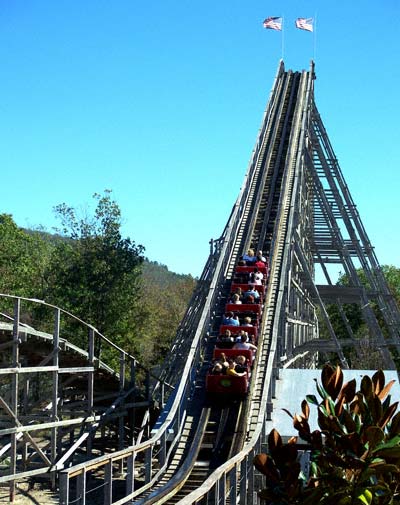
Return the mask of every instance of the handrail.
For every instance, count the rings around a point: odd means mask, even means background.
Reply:
[[[21,300],[35,303],[57,310],[71,318],[89,329],[93,330],[100,338],[103,341],[119,353],[124,355],[129,361],[135,362],[135,366],[149,373],[150,377],[158,381],[163,382],[158,376],[154,374],[148,369],[145,366],[141,365],[135,357],[121,348],[100,332],[94,326],[68,311],[57,306],[39,299],[1,293],[0,294],[0,298],[7,298],[15,300]],[[82,354],[87,354],[87,352],[69,342],[69,345],[76,348]],[[20,326],[38,331],[23,323],[20,323]],[[0,316],[13,320],[9,315],[0,313]],[[163,383],[167,386],[173,389],[173,386],[167,383]]]

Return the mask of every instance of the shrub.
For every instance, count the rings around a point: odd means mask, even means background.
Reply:
[[[343,384],[343,371],[326,364],[321,372],[321,384],[316,385],[319,399],[314,395],[309,395],[301,402],[301,414],[290,414],[299,437],[294,437],[284,444],[277,430],[272,430],[268,438],[269,454],[258,454],[254,459],[254,465],[266,478],[267,487],[259,492],[259,496],[266,504],[295,504],[354,505],[358,504],[377,505],[400,503],[400,412],[396,413],[398,402],[392,403],[389,392],[395,380],[385,383],[385,375],[381,369],[371,377],[365,375],[357,392],[355,379]],[[309,452],[311,462],[309,476],[304,475],[298,462],[301,449]],[[317,406],[319,429],[312,432],[309,425],[310,403]]]

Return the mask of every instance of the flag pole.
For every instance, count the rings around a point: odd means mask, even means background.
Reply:
[[[317,31],[317,14],[315,11],[314,20],[314,55],[314,64],[316,61],[316,49]]]
[[[281,56],[282,62],[284,59],[284,15],[282,15],[282,29],[281,46]]]

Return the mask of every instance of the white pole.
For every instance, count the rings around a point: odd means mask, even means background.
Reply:
[[[314,64],[316,61],[316,48],[317,30],[317,13],[315,13],[314,20],[314,59]]]
[[[284,16],[282,16],[282,34],[281,41],[282,43],[281,48],[281,58],[283,62],[284,60]]]

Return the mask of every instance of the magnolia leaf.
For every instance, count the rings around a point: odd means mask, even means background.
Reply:
[[[300,437],[305,440],[308,441],[310,440],[310,428],[309,424],[307,420],[302,419],[301,423],[297,420],[294,420],[294,424],[293,422],[295,428],[298,432]]]
[[[324,401],[324,407],[327,414],[327,415],[331,415],[332,413],[330,399],[328,396]]]
[[[311,433],[310,441],[311,440],[312,447],[315,449],[322,449],[322,444],[323,446],[322,439],[322,435],[320,431],[318,430],[316,430]]]
[[[356,381],[357,380],[353,379],[352,380],[344,384],[339,394],[338,400],[339,399],[343,397],[344,398],[346,403],[350,403],[354,398],[356,390]]]
[[[398,405],[398,402],[396,402],[390,406],[382,416],[379,420],[377,424],[383,429],[390,420],[397,409]]]
[[[264,475],[271,481],[275,482],[279,482],[280,476],[278,469],[276,467],[274,462],[270,456],[266,454],[262,453],[256,455],[253,460],[253,463],[257,470]]]
[[[361,391],[366,398],[370,398],[374,395],[373,388],[372,379],[368,376],[366,375],[362,377],[361,384]]]
[[[343,427],[337,418],[333,415],[329,415],[329,428],[331,432],[339,433],[343,434],[346,432],[345,431]]]
[[[400,446],[400,435],[396,435],[396,436],[385,442],[379,445],[376,449],[389,448],[393,447]]]
[[[390,381],[389,382],[379,393],[378,396],[381,401],[386,397],[393,385],[396,381],[394,379]]]
[[[343,410],[342,415],[338,416],[340,420],[345,427],[347,432],[350,433],[354,432],[358,432],[356,423],[351,415],[347,410]]]
[[[316,387],[318,392],[322,399],[326,399],[329,396],[327,392],[322,385],[320,385],[316,380]]]
[[[310,467],[310,475],[314,477],[316,477],[320,475],[320,471],[318,466],[315,462],[311,462]]]
[[[357,414],[362,418],[365,414],[366,410],[366,407],[364,403],[364,396],[361,392],[357,392],[353,400],[350,405],[350,412]]]
[[[373,374],[372,378],[372,382],[374,387],[374,392],[377,396],[381,392],[384,387],[385,383],[385,376],[382,370],[381,369],[379,370]]]
[[[282,472],[282,475],[287,484],[293,489],[293,487],[298,487],[298,483],[299,475],[301,470],[301,466],[299,462],[297,461],[292,461],[292,462],[288,464],[285,468],[285,472]]]
[[[322,487],[318,487],[318,483],[313,483],[313,482],[309,484],[313,487],[312,488],[306,489],[303,493],[304,498],[301,499],[301,504],[304,505],[314,505],[318,503],[320,503],[320,499],[323,497],[324,493],[324,488]]]
[[[392,419],[389,429],[389,434],[390,432],[391,437],[397,434],[400,434],[400,412],[398,412]]]
[[[296,462],[298,451],[295,445],[291,444],[292,445],[282,445],[281,447],[277,448],[273,451],[272,455],[277,466],[281,472],[286,472],[291,464]]]
[[[283,408],[281,409],[285,412],[293,419],[293,416],[290,411],[285,408]]]
[[[361,456],[364,452],[365,448],[358,433],[349,433],[351,434],[343,435],[340,439],[340,444],[346,451],[350,451],[357,456]]]
[[[327,389],[327,385],[331,377],[334,375],[335,371],[334,367],[330,364],[328,363],[323,366],[323,367],[321,371],[321,381],[324,388]]]
[[[366,399],[369,409],[370,414],[372,418],[372,424],[378,424],[378,422],[382,417],[383,413],[383,409],[382,404],[378,397],[374,395],[370,395],[372,396],[366,398]]]
[[[335,408],[335,403],[329,398],[328,397],[329,404],[329,408],[330,412],[332,415],[336,415]]]
[[[318,409],[318,424],[322,431],[323,430],[328,430],[330,425],[328,421],[328,415],[326,411],[323,406],[320,406]]]
[[[395,447],[380,449],[376,449],[374,452],[375,454],[384,458],[400,458],[400,446],[395,446]]]
[[[361,416],[359,414],[355,414],[353,419],[356,426],[356,430],[355,431],[359,433],[361,429],[362,425]]]
[[[254,457],[253,462],[254,465],[257,469],[258,470],[262,472],[267,460],[269,457],[268,455],[264,453],[259,453],[261,454],[258,454]]]
[[[294,422],[301,423],[303,422],[304,418],[300,415],[296,413],[293,418]]]
[[[385,435],[382,429],[378,426],[370,426],[365,430],[364,435],[364,437],[366,441],[368,441],[370,449],[374,448],[384,440]]]
[[[276,429],[272,429],[268,437],[268,445],[271,451],[274,449],[283,445],[281,437],[279,433]]]
[[[383,411],[386,411],[390,405],[391,403],[391,395],[387,395],[383,402],[382,400],[382,405]]]
[[[344,411],[345,400],[344,396],[341,396],[338,400],[335,405],[335,413],[337,417],[340,417]]]
[[[337,365],[335,372],[331,376],[326,387],[324,383],[325,388],[330,395],[333,400],[337,400],[336,399],[342,387],[343,381],[343,373],[340,367],[338,366]]]
[[[307,395],[306,398],[307,402],[309,402],[310,403],[318,406],[319,404],[319,403],[315,395]]]
[[[306,400],[303,400],[301,404],[301,408],[305,419],[307,420],[309,419],[310,409],[310,408]]]

